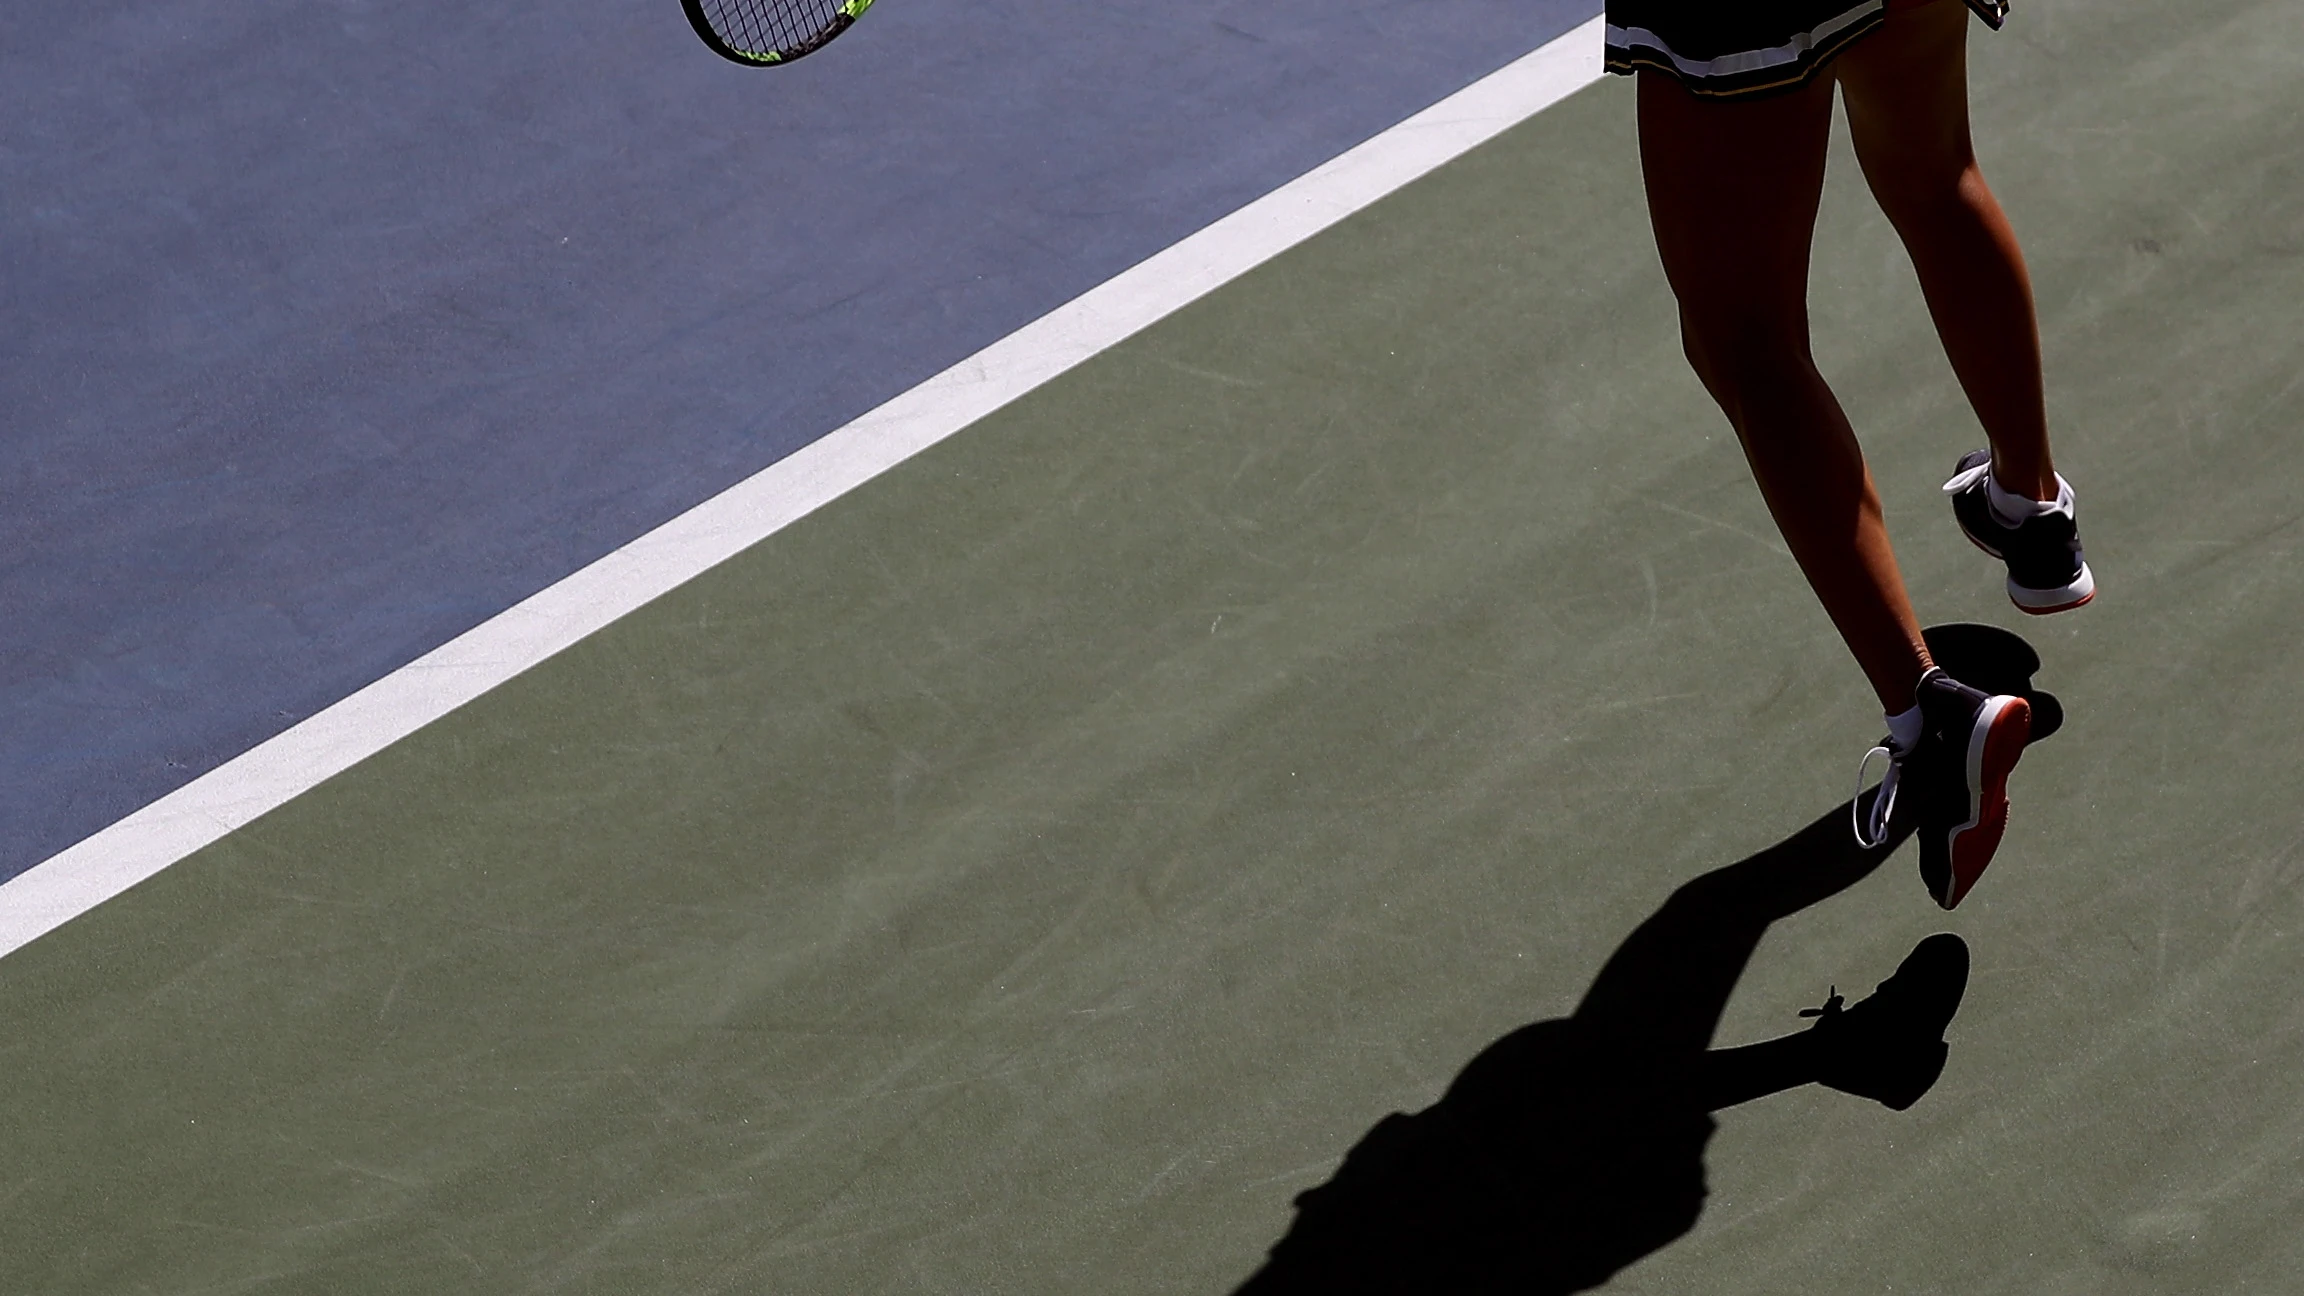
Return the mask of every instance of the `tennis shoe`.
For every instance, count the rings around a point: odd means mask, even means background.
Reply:
[[[1859,796],[1854,804],[1856,840],[1870,850],[1888,841],[1888,826],[1901,798],[1917,814],[1921,876],[1932,898],[1947,911],[1959,905],[1989,864],[2004,833],[2008,809],[2006,781],[2031,737],[2031,705],[2023,696],[1988,693],[1963,685],[1937,667],[1925,674],[1916,692],[1923,719],[1922,736],[1909,748],[1900,748],[1892,737],[1869,751],[1859,769]],[[1873,757],[1886,755],[1889,763],[1879,788],[1867,804],[1860,789]]]
[[[1976,450],[1962,457],[1942,490],[1951,497],[1956,521],[1973,545],[2007,565],[2007,591],[2014,605],[2027,614],[2044,615],[2076,608],[2090,602],[2096,590],[2077,533],[2071,486],[2058,476],[2059,496],[2054,508],[2011,527],[1994,512],[1989,499],[1990,451]]]
[[[1971,962],[1966,945],[1956,934],[1940,933],[1922,940],[1894,973],[1867,998],[1849,1009],[1835,989],[1821,1008],[1803,1010],[1801,1016],[1818,1018],[1808,1035],[1818,1049],[1817,1081],[1835,1090],[1871,1099],[1899,1112],[1913,1106],[1940,1077],[1949,1053],[1943,1036],[1963,996]]]

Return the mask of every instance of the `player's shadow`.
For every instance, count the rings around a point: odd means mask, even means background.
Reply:
[[[1799,1037],[1738,1050],[1707,1047],[1731,992],[1768,926],[1853,884],[1872,872],[1912,830],[1906,822],[1875,850],[1856,846],[1845,803],[1789,839],[1684,885],[1617,948],[1572,1016],[1520,1027],[1478,1054],[1431,1109],[1385,1117],[1358,1142],[1330,1181],[1299,1196],[1295,1224],[1238,1296],[1280,1293],[1563,1293],[1587,1290],[1692,1229],[1706,1196],[1703,1159],[1718,1108],[1818,1080],[1814,1049]]]
[[[1523,1026],[1480,1052],[1431,1109],[1385,1117],[1358,1142],[1330,1181],[1300,1196],[1293,1226],[1237,1296],[1285,1293],[1541,1294],[1586,1291],[1691,1230],[1706,1198],[1703,1155],[1715,1127],[1712,1111],[1809,1083],[1822,1083],[1904,1108],[1934,1083],[1945,1057],[1941,1036],[1966,982],[1967,951],[1955,935],[1925,940],[1870,1005],[1841,1011],[1836,997],[1814,1029],[1742,1048],[1714,1049],[1709,1045],[1728,998],[1769,925],[1844,890],[1873,872],[1914,830],[1904,796],[1886,839],[1870,850],[1857,845],[1846,802],[1778,845],[1685,883],[1614,951],[1572,1016]],[[1994,627],[1951,624],[1926,631],[1935,659],[1956,677],[1992,692],[2022,693],[2032,704],[2034,742],[2062,725],[2058,701],[2030,684],[2040,660],[2019,637]]]

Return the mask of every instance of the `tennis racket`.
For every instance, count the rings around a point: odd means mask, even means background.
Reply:
[[[871,6],[874,0],[682,0],[683,8],[694,29],[707,46],[725,58],[747,66],[770,66],[790,62],[825,46],[844,31]]]

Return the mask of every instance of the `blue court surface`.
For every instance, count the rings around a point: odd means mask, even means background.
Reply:
[[[2040,306],[2052,426],[2104,592],[2082,612],[2027,619],[1952,525],[1936,484],[1980,434],[1840,132],[1815,246],[1815,353],[1858,426],[1922,618],[2022,634],[2066,719],[2019,767],[2007,843],[1976,895],[1951,914],[1928,903],[1907,845],[1858,851],[1845,804],[1878,709],[1779,539],[1727,427],[1687,369],[1645,217],[1627,80],[1598,77],[1596,5],[1460,0],[1065,5],[884,0],[834,45],[789,68],[742,70],[707,53],[672,3],[527,7],[133,0],[0,18],[0,1015],[0,1292],[1231,1292],[1282,1246],[1383,1289],[1773,1293],[2285,1293],[2304,1285],[2304,674],[2304,80],[2304,11],[2283,0],[2019,0],[2006,31],[1970,34],[1978,147],[2025,244]],[[1687,1076],[1605,1062],[1626,1038],[1707,1057],[1807,1030],[1832,993],[1856,1003],[1941,932],[1971,960],[1941,1079],[1905,1111],[1815,1084],[1692,1107]]]
[[[0,168],[5,207],[7,549],[6,733],[0,737],[0,877],[29,867],[1589,16],[1576,4],[1445,0],[1403,7],[1368,4],[1106,5],[1053,16],[1042,7],[909,3],[873,19],[869,49],[763,73],[706,60],[675,9],[579,4],[520,14],[446,5],[156,3],[42,8],[10,19],[0,109],[15,126]],[[1029,30],[1028,61],[1007,41]]]

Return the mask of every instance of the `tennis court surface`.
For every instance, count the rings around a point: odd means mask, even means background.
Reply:
[[[1577,91],[0,960],[0,1291],[100,1292],[1223,1293],[1290,1227],[1292,1202],[1391,1111],[1432,1104],[1484,1047],[1574,1008],[1612,952],[1682,884],[1790,838],[1844,801],[1877,712],[1681,355],[1633,155],[1630,84]],[[1981,442],[1886,224],[1838,140],[1813,275],[1818,357],[1866,442],[1915,603],[1929,622],[1982,621],[2023,633],[2070,718],[2027,757],[1999,860],[1946,915],[1927,901],[1909,847],[1840,893],[1770,926],[1733,991],[1715,1041],[1788,1033],[1832,988],[1856,998],[1932,931],[1957,932],[1974,958],[1942,1081],[1909,1112],[1810,1086],[1721,1112],[1703,1157],[1708,1198],[1685,1237],[1644,1255],[1607,1290],[1656,1293],[2287,1293],[2304,1287],[2304,10],[2283,0],[2020,0],[2007,31],[1971,40],[1979,146],[2036,278],[2060,467],[2077,490],[2101,595],[2087,610],[2038,622],[2011,608],[1937,492],[1955,457]],[[394,482],[390,521],[324,545],[358,474],[276,492],[283,521],[250,548],[308,545],[236,606],[305,609],[240,634],[230,612],[88,612],[110,596],[76,574],[75,622],[153,635],[217,678],[328,644],[328,670],[235,683],[232,705],[190,724],[162,692],[96,727],[75,716],[166,671],[73,663],[70,636],[12,626],[19,762],[44,783],[37,862],[198,772],[147,778],[180,743],[207,769],[1591,15],[1508,37],[1503,6],[1451,5],[1446,52],[1385,83],[1375,109],[1300,83],[1273,143],[1227,154],[1216,179],[1041,266],[1034,227],[937,280],[925,257],[871,242],[864,289],[911,331],[823,358],[836,379],[773,409],[746,351],[774,353],[818,317],[862,328],[807,270],[684,306],[691,259],[742,239],[734,195],[686,243],[594,248],[585,282],[629,295],[578,312],[507,287],[479,304],[442,288],[471,333],[400,337],[417,361],[365,378],[327,444]],[[75,407],[34,336],[112,327],[139,298],[45,325],[18,316],[11,382],[43,421],[11,453],[30,471],[102,473],[99,450],[24,449]],[[122,536],[204,535],[197,500],[273,470],[252,462],[209,480],[159,454],[106,488]],[[279,376],[257,350],[293,334],[309,299],[252,294],[273,316],[168,334],[184,363],[327,390],[321,369]],[[880,7],[806,65],[818,115],[838,108],[839,72],[914,47],[905,4]],[[550,447],[556,419],[583,422],[582,447],[492,456],[485,489],[401,426]],[[44,591],[108,553],[99,527],[20,547],[11,581]],[[166,289],[173,259],[229,232],[85,250]],[[361,290],[422,294],[455,241],[407,244]],[[629,494],[569,486],[576,460],[671,461]],[[621,367],[599,320],[642,313],[661,342]],[[675,9],[649,16],[665,70],[703,63]],[[362,537],[442,534],[387,571],[354,558]],[[555,357],[501,374],[446,367],[461,349]],[[68,237],[63,207],[19,200],[9,227]],[[871,194],[932,201],[933,176],[877,177]],[[311,68],[249,91],[326,95]],[[460,551],[490,554],[487,580],[456,572]],[[133,413],[129,395],[92,393],[86,408]]]

